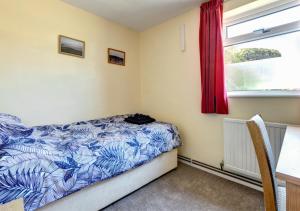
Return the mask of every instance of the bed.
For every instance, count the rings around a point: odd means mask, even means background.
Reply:
[[[47,211],[72,209],[70,210],[97,210],[104,207],[135,190],[176,167],[177,152],[176,148],[180,146],[180,139],[177,128],[171,124],[160,122],[155,122],[144,125],[135,125],[123,121],[129,115],[123,115],[95,120],[77,122],[63,125],[50,125],[31,127],[24,126],[19,119],[8,116],[2,122],[0,114],[0,203],[4,204],[18,198],[23,198],[25,210],[29,211],[38,209]]]

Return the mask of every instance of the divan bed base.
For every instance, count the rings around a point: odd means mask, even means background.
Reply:
[[[70,210],[75,211],[94,211],[102,209],[106,207],[116,201],[131,193],[150,182],[170,171],[177,167],[177,148],[171,151],[163,154],[148,163],[117,176],[107,180],[105,180],[96,184],[83,189],[70,195],[49,204],[37,210],[40,211],[66,211]]]

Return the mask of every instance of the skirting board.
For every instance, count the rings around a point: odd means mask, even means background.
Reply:
[[[107,180],[98,183],[94,185],[81,190],[59,200],[51,203],[37,210],[40,211],[62,211],[66,210],[79,211],[94,211],[99,210],[106,207],[114,202],[138,189],[148,183],[152,181],[177,167],[177,149],[173,150],[163,154],[148,163],[117,176]]]
[[[188,161],[183,160],[179,158],[178,161],[185,164],[204,171],[215,175],[231,181],[237,183],[254,189],[259,191],[263,191],[262,187],[244,181],[230,176],[225,174],[220,173],[216,171],[197,165],[194,164]]]

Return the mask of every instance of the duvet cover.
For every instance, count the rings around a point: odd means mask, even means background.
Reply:
[[[177,128],[173,125],[168,123],[156,122],[144,125],[136,125],[124,122],[124,118],[128,115],[123,115],[95,120],[85,121],[62,125],[47,125],[43,126],[29,127],[19,124],[0,122],[0,205],[18,198],[24,198],[25,208],[26,211],[31,211],[43,206],[93,184],[120,174],[130,169],[134,168],[154,159],[161,154],[172,150],[180,145],[180,139]]]

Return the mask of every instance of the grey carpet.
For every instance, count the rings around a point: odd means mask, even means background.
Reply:
[[[195,210],[224,211],[249,211],[264,210],[263,201],[263,194],[260,192],[232,182],[202,171],[183,164],[179,164],[179,167],[175,170],[167,174],[126,197],[118,201],[105,209],[105,211],[137,211],[141,210],[150,211],[191,211]]]

